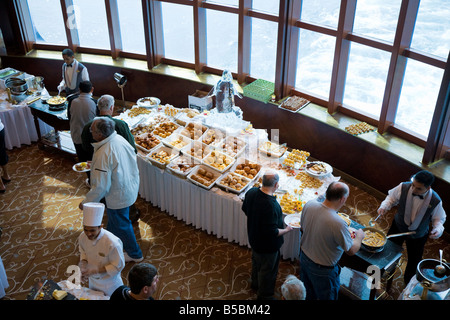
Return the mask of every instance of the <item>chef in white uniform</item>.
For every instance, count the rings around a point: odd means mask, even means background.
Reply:
[[[89,278],[89,288],[93,290],[102,291],[109,297],[119,286],[124,285],[121,276],[121,272],[125,265],[125,261],[123,251],[123,245],[121,240],[110,232],[103,228],[102,220],[105,208],[104,204],[90,202],[83,205],[83,224],[84,232],[79,236],[80,264],[82,278]]]

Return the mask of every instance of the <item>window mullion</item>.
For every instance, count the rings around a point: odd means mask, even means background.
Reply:
[[[193,5],[193,12],[194,34],[194,41],[195,63],[195,72],[198,74],[203,72],[207,62],[206,33],[206,9],[202,7],[202,0],[194,0]]]
[[[385,90],[380,117],[378,128],[378,132],[381,134],[385,133],[394,122],[400,97],[401,89],[406,68],[407,58],[404,54],[404,51],[409,48],[411,43],[420,2],[420,0],[403,0],[401,5],[396,33],[392,50],[390,64],[388,72]]]
[[[445,152],[449,149],[450,141],[450,66],[450,52],[449,54],[446,67],[443,78],[434,113],[422,161],[425,164],[429,164],[439,160],[445,156]]]
[[[238,17],[239,24],[238,31],[239,29],[238,50],[238,83],[242,84],[242,83],[246,82],[246,77],[250,74],[251,36],[251,23],[252,25],[251,18],[248,14],[250,8],[251,9],[252,4],[252,0],[239,0],[239,19]]]
[[[142,0],[143,9],[144,29],[146,42],[147,62],[148,68],[151,69],[160,63],[164,53],[164,48],[162,28],[162,20],[161,5],[159,1],[149,0]]]
[[[68,46],[72,51],[76,52],[80,44],[77,25],[76,23],[76,19],[73,2],[72,0],[60,0],[62,13],[65,23],[65,27],[67,39]],[[70,10],[70,15],[68,14]]]
[[[119,18],[117,0],[105,0],[105,4],[106,12],[108,27],[110,43],[111,50],[111,54],[113,59],[118,59],[119,54],[122,50],[122,45]]]
[[[329,101],[328,106],[328,113],[333,114],[337,111],[339,106],[343,104],[344,89],[350,51],[350,42],[346,36],[352,32],[355,18],[357,0],[343,0],[341,3],[338,26],[338,30],[336,38],[335,53],[332,72]]]

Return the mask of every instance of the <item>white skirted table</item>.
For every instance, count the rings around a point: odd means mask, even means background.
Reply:
[[[0,299],[4,297],[6,294],[6,290],[9,286],[9,284],[7,280],[7,276],[5,270],[1,257],[0,258]]]
[[[189,180],[180,178],[167,171],[154,166],[148,161],[138,155],[138,165],[140,173],[140,186],[139,193],[142,198],[182,221],[215,236],[226,239],[230,242],[235,242],[240,245],[250,247],[247,234],[247,218],[242,209],[242,200],[235,194],[226,192],[216,187],[208,190],[192,184]],[[297,259],[299,252],[299,229],[296,229],[284,236],[284,244],[281,249],[281,255],[283,259]]]

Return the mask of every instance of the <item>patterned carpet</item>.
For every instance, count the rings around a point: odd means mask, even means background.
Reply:
[[[7,192],[0,195],[0,225],[3,229],[3,234],[0,240],[0,255],[5,266],[10,286],[7,290],[5,300],[24,300],[36,280],[51,279],[57,282],[68,278],[67,267],[78,263],[79,257],[76,239],[82,231],[82,215],[77,206],[88,190],[84,183],[86,176],[71,169],[76,159],[58,150],[47,148],[43,151],[35,144],[10,151],[10,172],[13,179],[7,186]],[[172,217],[139,198],[137,205],[141,212],[141,218],[135,225],[135,231],[146,261],[156,265],[161,276],[155,298],[161,300],[179,299],[184,300],[223,299],[243,300],[256,298],[256,294],[250,287],[251,254],[249,249],[208,234]],[[380,200],[351,185],[351,195],[343,211],[362,224],[366,224],[371,216],[367,212],[374,215]],[[277,284],[277,297],[280,298],[280,287],[287,274],[298,274],[298,261],[281,261]],[[445,248],[445,257],[450,261],[448,243],[441,239],[427,242],[425,257],[438,258],[438,248]],[[384,295],[383,299],[396,299],[404,287],[402,268],[395,272],[393,285],[388,295]],[[393,216],[392,211],[388,216],[380,221],[380,226],[386,231]],[[126,276],[133,263],[128,263],[121,274],[126,284]]]

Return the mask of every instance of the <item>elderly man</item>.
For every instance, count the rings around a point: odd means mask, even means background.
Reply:
[[[293,229],[289,226],[284,229],[282,210],[274,194],[278,187],[279,175],[273,171],[266,171],[262,177],[262,188],[252,188],[246,193],[242,208],[247,217],[247,227],[249,242],[252,249],[252,272],[251,277],[253,289],[257,290],[257,298],[262,300],[265,299],[273,299],[274,292],[280,257],[280,249],[284,241],[282,236]]]
[[[283,283],[281,287],[281,291],[282,295],[285,300],[305,300],[306,296],[306,290],[302,281],[298,279],[295,275],[291,274],[286,277],[286,279],[284,283]]]
[[[428,238],[435,239],[439,238],[443,233],[446,214],[442,206],[442,202],[439,196],[431,187],[434,180],[434,175],[427,171],[423,170],[415,174],[410,181],[401,183],[388,192],[386,199],[382,202],[378,210],[379,215],[383,215],[393,207],[398,206],[397,212],[388,234],[408,232],[415,230],[416,234],[392,238],[391,241],[401,245],[406,242],[408,261],[403,279],[407,285],[416,272],[417,265],[422,259],[425,244]]]
[[[139,262],[143,260],[141,249],[137,243],[133,228],[129,216],[129,207],[134,204],[137,198],[139,185],[139,173],[136,160],[136,153],[130,144],[121,136],[116,133],[114,120],[106,117],[96,117],[91,126],[92,134],[96,143],[93,143],[94,149],[94,153],[91,168],[91,189],[87,194],[85,200],[80,203],[80,210],[85,202],[100,202],[101,199],[105,198],[108,220],[107,229],[122,240],[125,252],[125,260]]]
[[[340,283],[340,268],[338,263],[344,252],[349,255],[353,255],[360,249],[362,240],[366,234],[360,229],[355,231],[355,239],[353,239],[346,223],[337,213],[345,203],[349,195],[349,188],[345,183],[339,182],[332,182],[327,188],[325,196],[325,200],[321,202],[316,199],[310,201],[303,207],[300,224],[301,226],[300,278],[303,282],[307,291],[306,300],[337,300]]]
[[[89,81],[89,75],[86,67],[81,63],[76,60],[74,56],[74,52],[70,49],[65,49],[62,51],[62,55],[64,62],[62,69],[62,80],[58,86],[58,91],[60,92],[64,90],[67,96],[74,94],[79,92],[79,85],[81,81]]]
[[[120,239],[108,231],[103,229],[102,219],[104,214],[105,206],[101,203],[85,203],[83,210],[83,226],[84,232],[78,237],[80,256],[80,266],[82,278],[89,278],[89,288],[95,290],[101,291],[110,296],[118,286],[124,285],[121,276],[121,272],[125,265],[122,242]]]

